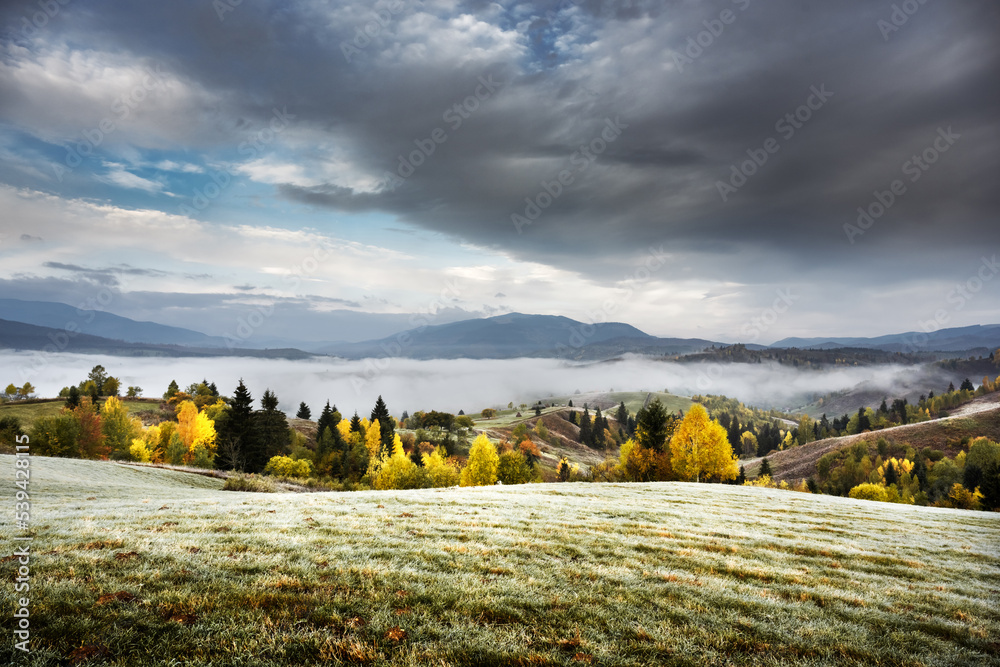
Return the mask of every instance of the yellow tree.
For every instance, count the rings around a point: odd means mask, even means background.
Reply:
[[[741,447],[743,455],[747,457],[752,457],[756,455],[758,447],[758,440],[754,434],[747,431],[740,436]]]
[[[497,480],[497,471],[499,463],[499,456],[495,447],[484,434],[480,434],[473,443],[471,447],[467,466],[461,471],[460,482],[461,486],[471,486],[494,485]]]
[[[212,467],[216,452],[216,433],[213,421],[204,412],[200,412],[195,404],[191,401],[184,401],[178,406],[177,417],[178,422],[177,431],[186,449],[185,462],[192,463],[200,467]]]
[[[373,485],[378,490],[415,488],[420,485],[419,472],[418,466],[406,455],[399,434],[395,435],[392,455],[384,458],[380,463],[377,472],[373,477]],[[379,423],[375,421],[374,426],[378,430]]]
[[[132,458],[131,451],[132,441],[140,436],[142,431],[142,423],[136,418],[130,417],[126,408],[117,397],[109,397],[101,408],[101,427],[105,440],[106,446],[110,451],[111,457],[115,459],[128,459]]]
[[[381,450],[381,430],[379,421],[367,424],[365,428],[365,445],[372,460],[376,459],[380,456]]]
[[[460,475],[455,465],[449,460],[443,447],[439,446],[433,451],[422,455],[422,459],[428,478],[429,485],[434,488],[457,486],[460,480]]]
[[[673,471],[681,479],[700,481],[702,476],[724,480],[735,479],[738,474],[737,461],[733,454],[725,429],[716,421],[710,419],[704,407],[699,404],[694,404],[674,433],[670,441]]]

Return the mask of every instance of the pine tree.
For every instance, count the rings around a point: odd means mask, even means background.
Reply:
[[[636,415],[634,431],[637,444],[645,448],[661,453],[667,451],[667,442],[673,432],[676,419],[671,415],[657,398],[652,401],[649,405],[639,410]]]
[[[361,434],[362,439],[364,435],[364,431],[361,420],[356,411],[350,421],[350,433],[356,433]]]
[[[246,450],[246,467],[249,472],[258,472],[262,471],[271,457],[285,453],[290,443],[289,429],[285,415],[278,408],[278,397],[267,388],[261,398],[261,410],[253,413],[251,421],[253,433],[251,440],[251,447]]]
[[[886,466],[885,471],[885,485],[890,486],[898,483],[899,477],[896,468],[891,460]]]
[[[583,445],[590,447],[593,443],[593,437],[591,419],[589,414],[589,410],[586,407],[580,418],[580,440]]]
[[[960,391],[975,391],[975,387],[971,382],[969,378],[965,378],[962,383],[960,387]]]
[[[305,420],[309,420],[311,417],[311,410],[305,402],[300,402],[299,408],[296,414],[296,418]]]
[[[386,456],[391,454],[394,442],[395,426],[387,408],[380,394],[370,415],[370,422],[374,423],[378,422],[380,428],[382,451]]]
[[[225,423],[220,426],[218,433],[219,447],[222,454],[219,461],[219,466],[223,469],[231,469],[246,470],[248,452],[256,447],[252,441],[254,435],[253,422],[253,398],[241,378],[230,402],[229,416]]]
[[[166,391],[163,395],[163,398],[168,400],[179,392],[179,386],[175,379],[171,381]]]
[[[866,413],[866,409],[863,407],[859,408],[858,415],[858,433],[862,433],[871,429],[870,421]]]
[[[605,421],[603,416],[599,407],[597,407],[595,412],[594,425],[592,431],[593,447],[597,449],[602,449],[606,446],[605,437]]]
[[[69,389],[69,394],[66,399],[65,403],[65,407],[72,410],[80,406],[81,400],[80,390],[75,386],[71,386]]]
[[[772,476],[772,470],[768,459],[765,457],[761,462],[760,468],[758,472],[758,478],[766,476]]]
[[[619,427],[624,429],[626,427],[629,414],[627,409],[623,401],[622,401],[618,407],[616,414],[616,420],[618,423]]]
[[[739,468],[739,473],[735,481],[735,485],[742,485],[746,482],[746,478],[745,469],[742,463]]]

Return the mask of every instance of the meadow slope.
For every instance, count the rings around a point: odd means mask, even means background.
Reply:
[[[216,479],[157,469],[135,469],[107,462],[32,458],[33,545],[31,606],[34,653],[21,657],[6,642],[0,658],[26,665],[96,664],[283,665],[336,664],[447,665],[725,665],[1000,665],[1000,515],[886,504],[757,488],[686,484],[562,484],[412,491],[314,494],[240,494],[221,491]],[[0,456],[6,488],[12,489],[13,457]],[[8,559],[0,567],[10,583],[16,563]],[[4,587],[4,609],[13,609],[11,584]]]

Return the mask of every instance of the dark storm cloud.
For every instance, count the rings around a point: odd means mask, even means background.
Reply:
[[[356,170],[380,179],[426,145],[435,149],[408,173],[371,190],[341,182],[277,184],[279,195],[304,204],[344,212],[381,211],[396,214],[411,224],[528,259],[613,278],[650,245],[689,254],[665,267],[662,278],[704,277],[741,282],[765,282],[794,271],[855,285],[954,275],[984,247],[997,245],[1000,90],[1000,8],[994,3],[966,0],[924,4],[895,31],[888,32],[894,5],[890,2],[798,0],[710,2],[559,2],[528,4],[466,2],[453,14],[413,1],[381,22],[370,44],[345,51],[385,4],[243,2],[221,20],[210,2],[88,3],[86,10],[72,6],[47,29],[85,44],[100,44],[153,60],[225,100],[213,111],[216,142],[237,141],[240,123],[286,106],[296,117],[296,127],[343,150]],[[844,230],[896,179],[907,189],[861,236]],[[948,132],[958,136],[914,182],[904,168]],[[768,158],[741,186],[731,172],[754,155]],[[527,216],[547,197],[555,200],[518,233],[511,214]],[[299,150],[304,161],[325,159],[318,144]],[[33,4],[26,3],[3,14],[13,21]],[[463,11],[483,22],[475,38]],[[599,140],[610,124],[620,128],[614,138]],[[435,130],[443,132],[444,142],[427,144]],[[573,183],[558,185],[559,172],[568,173]],[[592,162],[585,147],[603,146]]]

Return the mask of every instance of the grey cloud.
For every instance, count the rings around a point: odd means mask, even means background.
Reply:
[[[376,211],[394,214],[413,226],[603,280],[620,279],[649,245],[665,244],[676,257],[657,278],[726,280],[751,286],[781,284],[790,274],[807,283],[822,303],[839,304],[851,290],[955,278],[985,248],[1000,243],[998,175],[1000,91],[995,84],[1000,72],[1000,8],[974,0],[924,4],[899,32],[884,40],[876,22],[889,17],[892,5],[814,0],[738,3],[581,1],[572,18],[556,1],[503,7],[488,2],[466,2],[461,9],[510,30],[534,7],[518,51],[474,52],[421,60],[401,57],[402,23],[426,6],[410,6],[350,63],[339,48],[373,14],[369,3],[337,3],[333,6],[242,3],[220,23],[209,3],[190,1],[159,5],[95,1],[86,11],[72,5],[52,34],[126,51],[157,62],[220,96],[209,116],[222,141],[234,141],[284,104],[297,116],[296,127],[343,150],[359,170],[373,175],[391,171],[438,127],[448,138],[396,187],[367,193],[334,181],[307,187],[286,182],[275,187],[279,196],[311,206],[352,213]],[[854,245],[843,228],[901,173],[904,163],[933,144],[938,129],[949,127],[963,137],[931,166]],[[772,136],[781,147],[724,203],[716,186]],[[574,181],[519,235],[510,220],[567,168]],[[443,114],[475,92],[480,77],[491,75],[505,84],[454,129]],[[737,17],[679,72],[673,60],[725,8]],[[775,126],[822,85],[834,94],[786,139]],[[599,136],[609,117],[628,125],[585,170],[573,165],[573,155]],[[422,36],[424,53],[450,46],[430,30]],[[556,39],[587,49],[558,51]],[[324,157],[312,147],[302,155]]]

